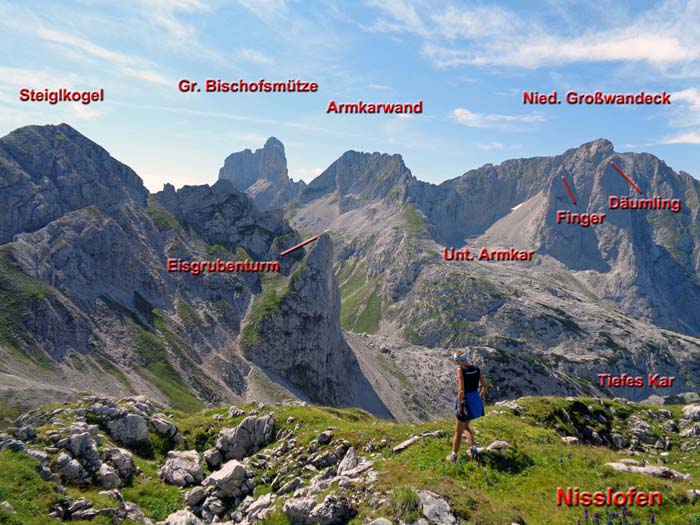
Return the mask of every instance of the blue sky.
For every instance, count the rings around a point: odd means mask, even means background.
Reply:
[[[2,135],[22,125],[67,122],[136,170],[151,190],[159,190],[166,181],[179,186],[214,182],[225,157],[235,150],[260,148],[268,136],[277,136],[286,146],[290,176],[310,180],[348,149],[401,153],[417,178],[437,183],[489,162],[496,163],[509,158],[556,154],[598,137],[610,138],[618,151],[648,151],[664,159],[672,168],[700,176],[700,1],[608,1],[474,2],[411,0],[329,1],[260,0],[219,1],[211,0],[46,1],[0,2],[0,44],[5,51],[0,67],[0,131]],[[522,104],[522,91],[632,92],[672,92],[672,106],[531,106]],[[177,83],[181,77],[202,83],[208,78],[282,81],[293,78],[319,83],[317,94],[283,94],[179,93]],[[87,106],[19,102],[19,88],[105,89],[106,102]],[[385,115],[326,115],[327,102],[356,102],[359,98],[366,102],[423,102],[424,113],[407,118]]]

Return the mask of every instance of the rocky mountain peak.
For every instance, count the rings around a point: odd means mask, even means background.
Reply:
[[[145,206],[148,192],[139,176],[128,167],[110,156],[106,150],[66,124],[41,126],[29,126],[17,129],[0,140],[0,208],[4,211],[0,216],[0,243],[9,242],[16,233],[35,231],[68,212],[94,205],[103,210],[127,201],[134,201],[141,206]]]
[[[282,150],[283,155],[284,153],[284,146],[282,142],[278,139],[275,137],[270,137],[265,143],[263,147],[263,150],[275,148],[281,148]]]
[[[229,180],[240,190],[246,192],[260,209],[280,208],[295,198],[304,186],[304,182],[294,182],[288,177],[287,162],[283,143],[275,137],[270,137],[261,149],[257,149],[254,153],[249,149],[234,153],[228,156],[219,172],[219,180]]]
[[[309,184],[302,194],[302,201],[307,202],[311,200],[331,194],[337,193],[340,199],[340,208],[342,212],[358,207],[369,201],[381,199],[388,201],[401,200],[406,193],[406,188],[416,181],[399,154],[369,153],[351,150],[346,152],[332,164],[320,175]]]
[[[602,138],[597,139],[583,144],[578,147],[575,150],[577,154],[581,154],[591,159],[601,159],[607,156],[615,153],[613,144],[608,139]]]

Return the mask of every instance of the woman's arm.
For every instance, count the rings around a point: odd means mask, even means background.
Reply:
[[[460,367],[457,368],[458,382],[458,410],[461,410],[462,399],[464,398],[464,385],[462,372]]]
[[[483,400],[488,389],[488,384],[483,373],[484,372],[480,372],[480,376],[479,380],[481,385],[480,396],[481,396]]]

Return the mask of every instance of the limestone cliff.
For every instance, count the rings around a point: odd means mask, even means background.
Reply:
[[[329,235],[323,234],[292,274],[285,290],[265,296],[255,305],[241,336],[245,354],[263,369],[281,377],[313,401],[336,406],[361,406],[381,415],[390,415],[362,375],[355,356],[345,340],[340,324],[340,295],[332,266],[333,248]]]
[[[259,209],[264,210],[280,208],[295,199],[306,184],[302,181],[293,181],[288,177],[287,163],[283,144],[276,138],[270,137],[263,147],[253,152],[249,149],[231,154],[225,160],[224,165],[219,172],[219,180],[230,180],[240,191],[245,191]]]

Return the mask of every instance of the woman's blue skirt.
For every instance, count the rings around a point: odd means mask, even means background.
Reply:
[[[458,400],[455,398],[454,406],[456,418],[460,421],[464,422],[484,416],[484,405],[478,391],[466,393],[465,394],[462,400],[461,409],[461,415],[459,414],[458,407]]]

